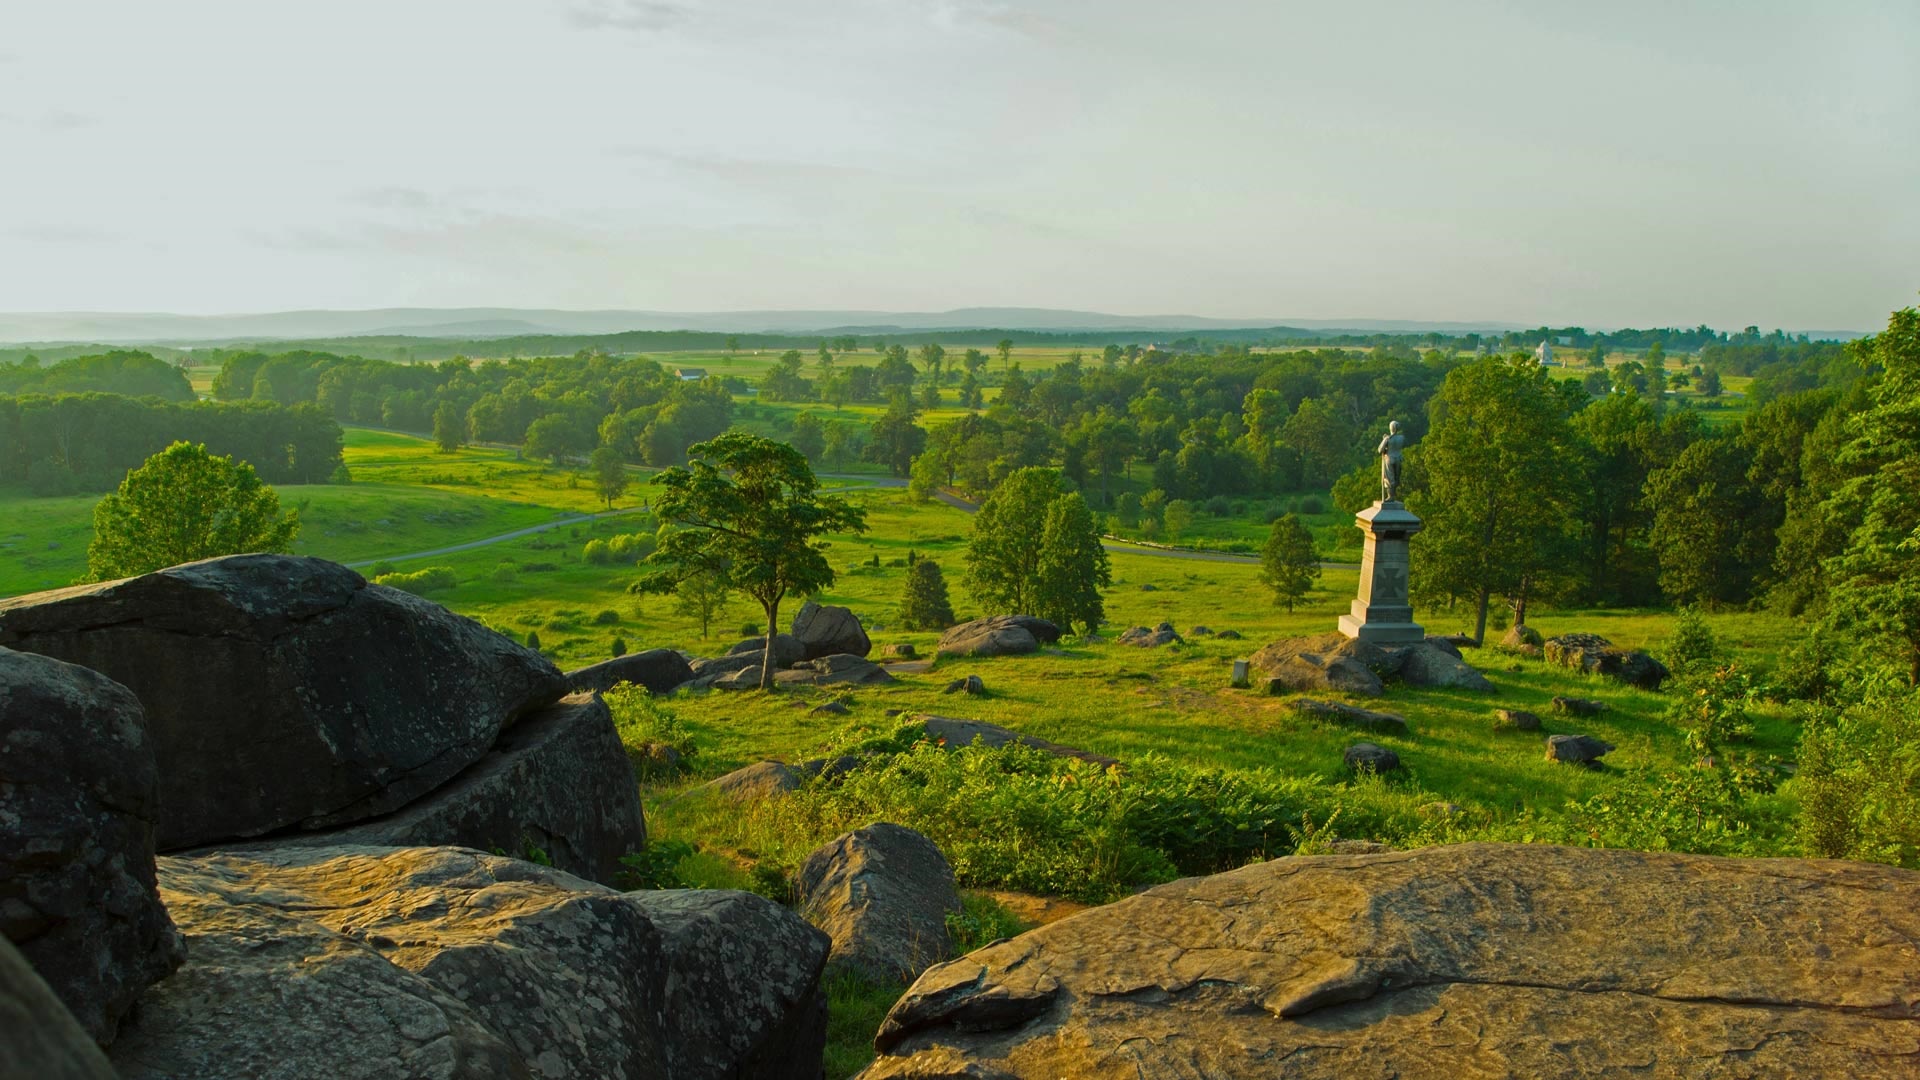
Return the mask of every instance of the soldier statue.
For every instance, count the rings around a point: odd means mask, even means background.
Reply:
[[[1383,437],[1376,452],[1381,455],[1381,485],[1383,502],[1397,501],[1401,479],[1402,460],[1405,438],[1400,432],[1399,421],[1390,421],[1388,434]]]

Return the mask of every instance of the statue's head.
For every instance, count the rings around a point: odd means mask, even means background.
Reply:
[[[1401,426],[1398,420],[1394,421],[1390,421],[1389,428],[1389,434],[1399,434]]]

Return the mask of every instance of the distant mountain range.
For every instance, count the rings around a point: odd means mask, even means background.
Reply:
[[[811,311],[668,312],[627,310],[581,311],[503,308],[393,308],[349,311],[319,310],[227,315],[69,312],[0,314],[0,342],[21,344],[67,342],[196,344],[230,341],[388,336],[464,339],[532,335],[567,335],[676,330],[751,333],[882,333],[902,331],[999,329],[1054,332],[1143,331],[1187,332],[1287,327],[1329,333],[1463,333],[1526,329],[1512,323],[1428,322],[1406,320],[1224,319],[1181,315],[1134,316],[1035,308],[966,308],[943,312]]]

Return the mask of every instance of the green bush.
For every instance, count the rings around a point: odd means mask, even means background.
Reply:
[[[368,570],[368,578],[373,579],[397,573],[397,565],[390,561],[383,560],[373,563]]]
[[[616,658],[626,655],[628,651],[628,644],[623,637],[616,636],[611,641],[609,647],[610,656]]]
[[[596,612],[593,618],[594,623],[600,625],[616,625],[622,620],[618,610],[608,608]]]
[[[491,580],[498,583],[507,583],[516,579],[519,570],[512,562],[503,562],[497,564],[489,575]]]
[[[646,780],[677,774],[688,769],[697,752],[691,733],[677,714],[644,687],[629,683],[619,683],[602,696],[610,711],[618,734],[640,778]],[[663,749],[672,749],[671,756]]]
[[[1664,642],[1658,653],[1660,659],[1670,670],[1675,677],[1684,680],[1711,670],[1722,661],[1723,652],[1705,618],[1697,608],[1688,606],[1680,609],[1674,631]]]
[[[377,576],[373,579],[374,583],[418,595],[453,589],[459,584],[457,574],[451,567],[435,566],[412,572],[386,574]]]
[[[694,853],[694,848],[683,840],[650,840],[641,851],[629,853],[619,859],[624,869],[618,876],[618,885],[624,889],[674,889],[686,887],[679,873],[680,864]]]
[[[1811,711],[1804,725],[1795,790],[1799,796],[1799,835],[1806,853],[1819,857],[1860,859],[1920,869],[1920,691],[1881,692],[1863,704],[1845,710],[1826,708]]]
[[[600,539],[594,539],[587,542],[582,551],[582,557],[585,562],[594,565],[611,565],[614,560],[607,541]]]
[[[947,914],[946,921],[954,956],[960,956],[986,946],[997,940],[1017,936],[1028,928],[1016,915],[991,897],[970,894],[962,897],[962,912]]]

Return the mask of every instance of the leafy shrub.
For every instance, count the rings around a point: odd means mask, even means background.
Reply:
[[[753,865],[749,872],[748,890],[783,906],[792,907],[795,903],[795,888],[784,868],[770,860],[760,860]]]
[[[1326,502],[1320,495],[1307,495],[1299,500],[1299,512],[1303,514],[1312,515],[1320,514],[1326,512]]]
[[[1777,701],[1833,703],[1839,686],[1834,671],[1841,659],[1840,652],[1832,637],[1820,629],[1813,629],[1783,653],[1779,664],[1769,680],[1768,696]]]
[[[582,551],[582,557],[585,562],[594,565],[610,565],[614,561],[607,542],[601,539],[594,539],[587,542]]]
[[[1028,928],[1016,915],[990,896],[966,895],[962,897],[963,911],[946,915],[946,924],[952,945],[952,954],[956,957],[986,946],[997,940],[1017,936]]]
[[[1665,719],[1684,731],[1688,747],[1697,754],[1709,757],[1719,752],[1732,742],[1749,740],[1753,733],[1753,724],[1746,711],[1753,697],[1752,687],[1744,673],[1730,664],[1696,677],[1681,696],[1669,706]]]
[[[526,639],[526,647],[537,652],[541,649],[540,639],[536,631],[529,630]]]
[[[594,623],[600,625],[615,625],[621,621],[621,616],[617,610],[609,608],[596,612],[593,618]]]
[[[1233,512],[1233,505],[1231,500],[1223,495],[1215,495],[1205,500],[1202,506],[1205,513],[1216,518],[1223,518],[1231,516]]]
[[[740,632],[741,636],[747,638],[764,636],[764,630],[759,624],[752,622],[741,623]]]
[[[616,636],[611,640],[609,648],[610,656],[617,658],[625,655],[628,651],[628,644],[623,637]]]
[[[642,780],[676,774],[689,768],[697,752],[692,735],[676,712],[643,687],[621,682],[602,696],[610,711],[618,734]],[[663,753],[663,748],[673,750],[672,754]]]
[[[694,854],[694,848],[685,841],[671,840],[650,840],[642,850],[622,856],[619,861],[625,869],[618,874],[618,885],[624,889],[673,889],[686,887],[679,873],[680,864]]]
[[[1799,836],[1806,853],[1819,857],[1860,859],[1920,869],[1920,692],[1905,690],[1881,693],[1864,703],[1845,710],[1828,707],[1810,711],[1804,724],[1795,788],[1799,795]]]
[[[387,574],[374,577],[374,583],[419,595],[456,588],[459,582],[456,572],[450,567],[436,566],[412,572]]]
[[[1722,656],[1722,651],[1703,614],[1695,607],[1690,606],[1681,608],[1676,626],[1659,651],[1659,657],[1677,678],[1684,679],[1709,671],[1718,665]]]
[[[517,578],[518,569],[513,563],[504,561],[496,565],[489,575],[491,580],[498,583],[511,582]]]
[[[385,560],[374,562],[368,570],[369,579],[375,579],[396,573],[398,568],[395,563]]]

